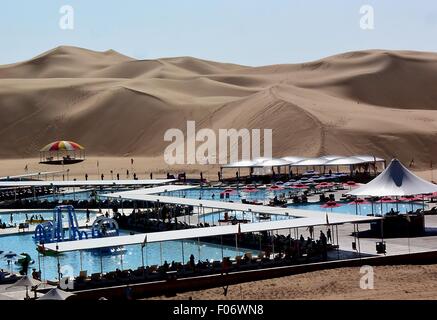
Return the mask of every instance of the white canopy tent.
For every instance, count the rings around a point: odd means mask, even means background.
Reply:
[[[292,164],[308,159],[307,157],[290,156],[288,157],[284,157],[280,159],[282,159],[289,162],[291,164]]]
[[[406,168],[399,160],[393,159],[387,168],[377,177],[366,185],[351,191],[347,193],[356,196],[376,196],[380,197],[387,196],[409,196],[437,192],[437,185],[429,182],[417,176]]]

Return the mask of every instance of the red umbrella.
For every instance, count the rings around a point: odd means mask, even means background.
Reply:
[[[340,207],[342,206],[335,201],[328,201],[328,202],[322,205],[321,207],[324,208],[329,208],[333,209],[332,208]]]
[[[395,203],[398,201],[389,197],[383,197],[378,200],[382,203]]]
[[[418,196],[404,197],[403,197],[398,200],[406,202],[412,202],[421,201],[425,198],[423,196],[419,195]]]
[[[308,187],[307,185],[303,184],[297,184],[293,185],[289,188],[300,189],[307,189]]]
[[[258,192],[258,189],[254,187],[247,187],[241,191],[249,193],[252,192]]]
[[[345,184],[349,186],[354,186],[358,184],[354,181],[347,181]]]
[[[356,215],[358,215],[358,205],[370,204],[371,203],[363,199],[358,198],[353,201],[349,202],[349,205],[355,205],[356,207]]]
[[[348,203],[350,205],[360,205],[369,204],[371,203],[363,199],[358,198],[356,199],[355,200]]]
[[[314,187],[318,189],[329,188],[333,186],[333,184],[332,183],[324,182],[318,184]]]
[[[274,191],[283,190],[284,188],[280,186],[274,185],[269,188],[270,191]]]
[[[236,192],[234,189],[226,189],[219,194],[232,194]]]

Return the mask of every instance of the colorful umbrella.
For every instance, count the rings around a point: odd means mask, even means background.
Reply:
[[[41,152],[60,151],[71,151],[84,150],[84,147],[77,143],[70,141],[57,141],[50,143],[40,150]]]
[[[344,184],[351,186],[354,186],[358,184],[354,181],[348,181]]]
[[[258,192],[258,189],[256,187],[252,187],[246,186],[246,188],[245,188],[241,191],[248,193],[254,192]]]
[[[329,188],[333,186],[333,184],[331,183],[325,182],[323,182],[318,184],[314,187],[317,189],[320,189]]]
[[[291,188],[296,189],[307,189],[308,187],[307,185],[299,183],[300,184],[296,184],[289,187]]]
[[[329,208],[333,209],[331,208],[341,207],[341,205],[335,201],[328,201],[328,202],[322,205],[321,207],[324,208]]]
[[[358,215],[358,205],[370,204],[371,203],[363,199],[358,198],[356,199],[355,200],[348,203],[350,205],[355,205],[356,207],[356,215]],[[373,212],[373,207],[372,210]]]
[[[237,192],[233,189],[226,189],[219,194],[221,194],[225,195],[226,194],[233,194]]]
[[[383,197],[381,198],[380,198],[379,202],[384,203],[395,203],[398,201],[389,197]]]
[[[274,191],[283,190],[284,188],[280,186],[274,185],[269,188],[270,191]]]
[[[358,198],[356,199],[355,200],[348,203],[350,205],[360,205],[369,204],[371,203],[363,199]]]

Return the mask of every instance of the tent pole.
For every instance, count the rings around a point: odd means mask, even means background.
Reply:
[[[223,241],[223,237],[222,235],[220,236],[221,242],[221,257],[222,259],[221,258],[222,262],[224,258],[224,254]]]
[[[358,247],[359,257],[361,260],[361,252],[360,245],[359,230],[359,226],[360,225],[356,224],[356,228],[357,232],[356,230],[357,241]]]
[[[102,253],[102,249],[99,250],[100,256],[100,263],[101,275],[103,275],[103,260]]]
[[[80,258],[80,269],[82,272],[83,268],[83,254],[82,250],[79,250]]]
[[[182,262],[183,266],[185,264],[184,259],[184,242],[182,239],[181,243],[181,247],[182,251],[181,249],[182,257]]]
[[[162,245],[162,241],[160,241],[160,266],[164,265],[163,264],[162,260],[163,260]]]
[[[338,225],[336,225],[336,235],[337,247],[337,251],[338,259],[340,259],[339,248],[339,242],[338,229]]]
[[[145,268],[144,257],[144,247],[145,246],[141,245],[141,252],[142,266],[143,270]]]

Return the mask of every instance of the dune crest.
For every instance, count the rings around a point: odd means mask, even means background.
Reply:
[[[314,156],[322,154],[374,154],[388,158],[395,156],[408,163],[413,157],[418,167],[429,167],[430,160],[437,158],[437,90],[433,88],[437,80],[437,53],[373,50],[345,53],[309,63],[252,67],[208,61],[189,57],[164,58],[156,60],[136,60],[111,50],[100,52],[75,47],[61,46],[27,61],[0,66],[0,129],[0,157],[7,158],[36,156],[39,148],[52,140],[61,139],[76,140],[86,146],[89,154],[111,156],[135,155],[160,158],[167,144],[163,139],[164,132],[171,128],[185,129],[187,120],[195,120],[200,128],[273,128],[273,156],[301,155]]]

